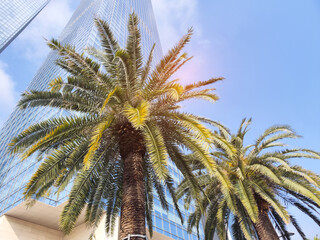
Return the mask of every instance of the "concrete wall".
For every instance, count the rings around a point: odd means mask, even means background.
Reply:
[[[73,232],[66,236],[60,231],[26,221],[14,217],[3,215],[5,216],[0,217],[0,240],[88,240],[88,239],[92,232],[92,229],[88,228],[85,223],[83,223],[74,228]],[[113,236],[107,236],[104,226],[105,222],[103,218],[102,220],[94,232],[95,234],[95,240],[118,240],[118,233],[119,225],[117,220]]]
[[[150,239],[150,236],[148,231],[147,229],[147,233],[148,239],[152,240],[173,240],[173,239],[165,235],[154,231],[153,233],[153,237]]]
[[[52,229],[42,226],[28,222],[12,217],[3,215],[5,216],[0,217],[0,239],[3,240],[63,240],[63,235],[60,231]]]
[[[83,223],[75,228],[71,234],[67,236],[64,236],[63,240],[88,240],[88,239],[92,232],[92,229],[90,229],[85,225],[87,224]],[[117,221],[115,228],[114,235],[112,236],[107,236],[105,232],[105,219],[103,218],[94,232],[95,240],[118,240],[117,235],[118,237],[118,222],[120,221]]]
[[[37,212],[34,212],[34,214],[30,214],[29,210],[22,210],[28,212],[28,215],[19,210],[16,216],[24,217],[24,220],[20,219],[17,217],[9,216],[5,215],[0,218],[0,240],[88,240],[88,239],[92,232],[92,229],[88,228],[84,222],[80,223],[76,226],[71,234],[66,236],[58,229],[57,224],[52,224],[52,220],[49,213],[50,209],[48,208],[41,208],[40,211],[47,212],[48,216],[47,221],[41,218],[37,218]],[[116,222],[115,230],[113,236],[108,236],[105,232],[105,218],[103,217],[97,228],[94,230],[95,236],[95,240],[118,240],[119,226],[119,218]],[[154,232],[153,238],[149,240],[171,240],[173,239],[159,233]],[[38,221],[36,222],[29,222],[31,221]],[[58,219],[55,220],[58,222]],[[51,212],[51,216],[53,215]]]

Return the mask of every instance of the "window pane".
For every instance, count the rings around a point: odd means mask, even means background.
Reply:
[[[186,230],[183,230],[184,234],[184,240],[189,240],[189,236]]]
[[[179,237],[183,238],[183,232],[181,228],[179,226],[177,229],[177,233]]]
[[[177,235],[176,225],[172,223],[170,223],[171,231],[172,234]]]
[[[169,223],[168,222],[164,220],[163,223],[163,229],[168,232],[170,232]]]
[[[160,217],[156,216],[156,227],[161,228],[162,228],[162,219]]]

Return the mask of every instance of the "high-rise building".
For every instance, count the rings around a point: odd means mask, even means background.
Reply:
[[[127,22],[129,14],[133,11],[140,17],[140,27],[142,39],[142,52],[146,57],[155,42],[156,46],[154,53],[154,62],[156,62],[162,57],[162,52],[152,7],[151,0],[82,0],[58,39],[64,44],[70,44],[75,46],[76,50],[82,52],[86,46],[90,46],[99,45],[98,33],[94,25],[94,18],[98,17],[107,21],[111,28],[120,45],[124,47],[127,37]],[[13,157],[8,154],[8,144],[13,137],[29,126],[37,122],[54,116],[62,113],[52,109],[44,108],[34,108],[23,110],[16,108],[11,115],[0,132],[0,216],[11,212],[15,212],[15,206],[19,207],[23,202],[23,190],[26,183],[39,164],[36,158],[30,158],[22,162],[18,157]],[[159,199],[155,198],[155,204],[153,216],[154,224],[154,231],[169,237],[169,239],[190,240],[198,239],[195,232],[187,235],[186,226],[181,224],[173,205],[172,201],[169,196],[169,213],[161,209]],[[55,65],[55,61],[58,57],[56,53],[50,52],[48,56],[38,71],[28,87],[27,91],[32,89],[39,90],[46,90],[50,81],[58,76],[65,77],[67,74]],[[67,191],[59,195],[59,199],[55,196],[43,199],[42,202],[46,203],[52,206],[58,206],[66,201]],[[172,162],[169,162],[169,169],[176,183],[181,181],[182,177]],[[189,212],[184,210],[182,203],[180,202],[181,208],[185,217],[189,216]],[[200,231],[201,240],[204,232]]]
[[[21,0],[1,0],[0,3],[0,53],[20,34],[23,30],[38,14],[49,2],[51,0],[33,0],[29,1]]]

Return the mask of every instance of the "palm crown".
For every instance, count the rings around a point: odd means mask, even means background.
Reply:
[[[136,15],[131,13],[128,25],[129,34],[125,50],[120,48],[107,23],[99,19],[95,20],[101,39],[101,49],[88,48],[87,52],[92,58],[76,52],[72,46],[62,45],[56,40],[52,40],[47,44],[61,56],[56,63],[69,74],[65,81],[59,76],[50,83],[50,91],[32,91],[24,93],[19,103],[20,108],[45,106],[65,110],[65,116],[44,121],[29,127],[11,141],[11,149],[13,153],[22,153],[22,160],[36,153],[44,160],[27,185],[25,191],[26,198],[41,197],[51,189],[55,189],[61,193],[72,179],[73,181],[68,202],[61,215],[61,227],[67,234],[71,231],[79,215],[86,205],[86,221],[93,225],[99,221],[103,211],[106,211],[106,227],[109,232],[112,227],[116,217],[121,209],[121,239],[128,234],[145,234],[145,215],[149,224],[149,230],[152,231],[152,222],[149,214],[152,209],[152,187],[159,193],[163,207],[168,208],[161,183],[164,182],[170,190],[175,201],[172,183],[166,167],[169,156],[186,178],[195,184],[191,171],[183,158],[181,147],[185,147],[197,156],[201,163],[209,169],[215,169],[215,164],[208,151],[209,141],[213,134],[200,122],[206,122],[207,119],[179,111],[179,103],[186,100],[197,98],[213,101],[217,101],[217,96],[212,93],[212,88],[203,88],[223,78],[217,78],[182,86],[177,79],[171,81],[170,77],[190,59],[182,50],[189,41],[192,34],[192,29],[162,59],[156,67],[152,70],[152,60],[154,45],[145,63],[141,51],[141,39]]]
[[[291,222],[303,239],[307,239],[294,217],[287,212],[286,205],[293,205],[309,216],[320,226],[320,222],[315,210],[320,208],[320,193],[319,188],[320,176],[299,166],[292,165],[288,160],[296,158],[320,158],[319,153],[306,149],[287,149],[285,144],[280,142],[280,140],[299,137],[289,126],[282,125],[269,127],[252,145],[245,146],[244,142],[251,120],[244,119],[237,133],[232,135],[229,130],[221,125],[215,135],[222,140],[214,143],[216,150],[212,155],[217,164],[217,169],[222,175],[229,188],[225,189],[220,180],[209,176],[201,163],[194,163],[194,169],[197,173],[197,178],[200,185],[204,190],[204,195],[201,204],[189,218],[189,228],[199,225],[203,208],[206,214],[205,239],[212,239],[216,231],[221,239],[226,239],[229,223],[232,223],[231,228],[235,239],[279,239],[271,221],[284,239],[290,239],[290,235],[286,228],[286,224]],[[193,193],[189,189],[189,184],[186,180],[178,188],[178,198],[186,194],[186,200],[190,199]],[[192,155],[188,158],[194,159]]]

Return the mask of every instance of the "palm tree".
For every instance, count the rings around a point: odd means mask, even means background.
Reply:
[[[141,50],[141,38],[138,25],[139,21],[135,14],[130,14],[128,28],[129,34],[125,50],[120,48],[107,23],[99,19],[95,21],[101,40],[101,49],[88,48],[86,54],[77,53],[71,45],[61,45],[55,38],[48,43],[49,47],[58,52],[61,58],[56,63],[69,74],[66,80],[58,77],[51,82],[49,91],[32,91],[24,93],[19,103],[20,108],[41,107],[48,107],[64,110],[64,116],[46,120],[29,127],[12,140],[11,149],[13,153],[21,153],[22,161],[35,153],[43,161],[27,185],[24,192],[26,199],[39,198],[53,190],[59,193],[72,181],[72,187],[67,204],[62,212],[60,224],[65,233],[70,233],[80,213],[85,209],[87,222],[93,226],[97,224],[103,212],[106,212],[106,228],[108,232],[113,229],[114,222],[120,211],[120,240],[131,234],[146,235],[145,220],[146,218],[152,235],[152,220],[150,216],[153,204],[153,188],[157,192],[164,208],[168,208],[162,183],[167,184],[177,208],[172,181],[166,166],[169,157],[189,181],[195,184],[191,170],[183,159],[182,147],[188,149],[195,154],[204,166],[214,170],[215,165],[207,147],[213,134],[201,123],[207,119],[179,111],[179,104],[184,101],[198,98],[214,102],[219,98],[207,86],[222,79],[221,77],[182,86],[177,79],[171,80],[171,76],[192,58],[181,52],[192,36],[192,29],[163,57],[156,67],[152,70],[153,47],[144,65]]]
[[[244,145],[245,137],[251,121],[244,118],[237,133],[232,135],[222,124],[214,134],[213,144],[216,150],[211,154],[217,163],[217,168],[226,183],[223,187],[221,181],[214,176],[209,176],[201,162],[197,162],[192,154],[187,157],[192,161],[197,180],[204,191],[200,204],[189,218],[188,223],[190,229],[194,226],[198,226],[202,217],[202,210],[205,211],[205,239],[212,239],[216,231],[220,239],[226,239],[228,227],[232,230],[234,239],[251,239],[272,240],[279,239],[277,232],[284,239],[290,239],[290,234],[287,230],[286,225],[291,222],[303,239],[306,239],[305,235],[295,219],[286,209],[288,205],[294,206],[310,217],[320,226],[320,220],[317,211],[320,207],[320,193],[319,188],[320,176],[308,170],[290,163],[290,159],[299,158],[311,158],[320,159],[319,153],[306,149],[287,149],[280,140],[295,138],[299,137],[289,126],[281,125],[269,127],[252,145]],[[177,197],[180,198],[185,195],[185,200],[189,202],[193,195],[192,188],[188,182],[184,180],[178,188]]]

